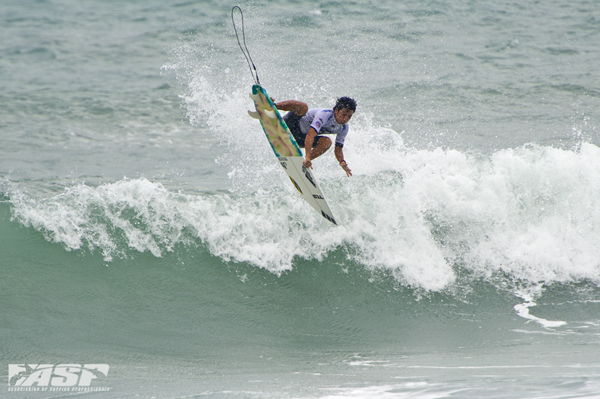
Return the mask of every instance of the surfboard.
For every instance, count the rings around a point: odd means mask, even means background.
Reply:
[[[303,164],[304,158],[301,150],[282,117],[265,90],[259,85],[253,85],[250,97],[254,102],[256,111],[247,111],[251,117],[259,120],[273,151],[279,162],[295,187],[305,200],[326,219],[337,225],[336,221],[319,186],[316,178],[310,168],[306,168]]]

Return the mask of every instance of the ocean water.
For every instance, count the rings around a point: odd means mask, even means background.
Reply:
[[[242,1],[246,40],[263,86],[275,100],[301,99],[313,107],[329,107],[341,95],[353,96],[359,103],[343,153],[355,176],[347,178],[330,152],[314,162],[314,171],[340,225],[329,224],[299,197],[276,161],[258,123],[247,116],[252,77],[232,31],[231,4],[214,1],[3,0],[0,6],[0,312],[0,359],[4,385],[1,398],[52,398],[84,395],[99,398],[600,398],[600,38],[600,3],[593,1],[496,2],[412,0],[402,1]],[[86,386],[81,369],[95,364],[109,366]],[[74,380],[59,371],[70,363]]]

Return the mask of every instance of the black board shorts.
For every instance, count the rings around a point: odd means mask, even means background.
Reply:
[[[303,116],[298,116],[295,112],[289,111],[283,118],[290,131],[294,137],[300,148],[305,148],[305,140],[307,136],[306,134],[302,133],[299,122]],[[313,142],[313,148],[316,147],[319,140],[319,136],[317,136]]]

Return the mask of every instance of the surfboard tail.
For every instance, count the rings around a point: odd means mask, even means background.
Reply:
[[[304,158],[299,155],[294,157],[279,157],[279,162],[286,172],[294,185],[306,201],[318,212],[326,219],[337,225],[337,223],[312,171],[303,165]]]

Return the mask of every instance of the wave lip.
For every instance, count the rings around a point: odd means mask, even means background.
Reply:
[[[101,252],[107,261],[141,252],[149,252],[158,257],[178,247],[204,248],[225,262],[244,262],[279,274],[291,269],[298,258],[321,261],[334,252],[370,269],[388,271],[403,284],[431,291],[444,290],[456,283],[458,274],[488,279],[503,275],[526,284],[549,284],[588,280],[598,284],[600,272],[600,199],[600,148],[585,143],[578,152],[535,146],[500,151],[489,158],[476,157],[453,150],[418,151],[406,149],[391,167],[384,153],[378,166],[374,161],[367,172],[351,178],[332,176],[321,179],[323,190],[342,226],[328,226],[297,194],[278,167],[265,172],[273,184],[237,194],[187,194],[170,192],[162,184],[143,179],[127,179],[94,187],[82,184],[67,188],[62,194],[49,198],[37,199],[12,189],[8,190],[14,220],[42,232],[49,241],[60,243],[68,250],[88,249]],[[526,315],[526,307],[517,310]],[[325,170],[327,163],[318,166]]]

